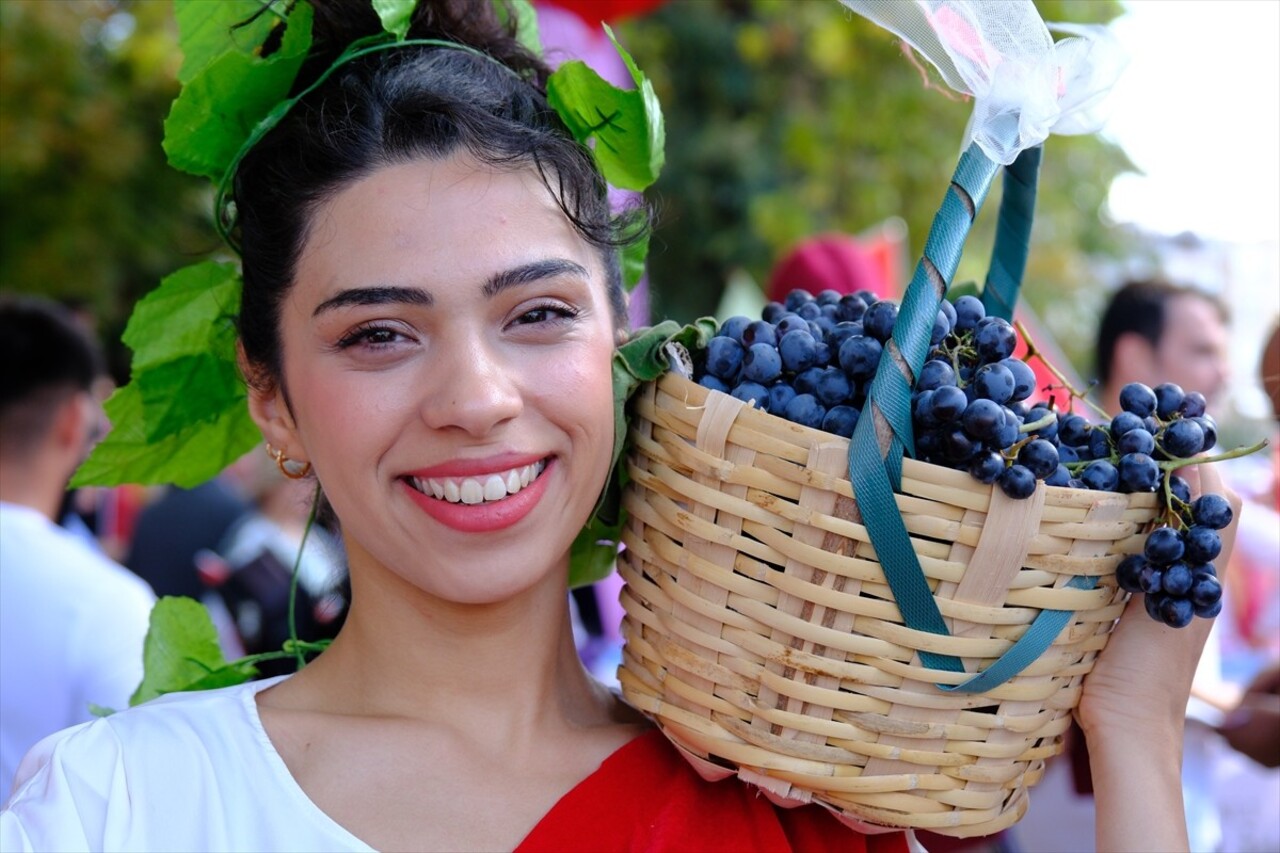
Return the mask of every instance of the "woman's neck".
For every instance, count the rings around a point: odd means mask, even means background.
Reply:
[[[312,700],[310,704],[338,713],[409,717],[487,732],[506,730],[512,735],[549,725],[592,725],[604,722],[613,704],[607,692],[589,677],[579,660],[573,638],[563,574],[550,572],[542,582],[510,599],[485,605],[458,604],[429,596],[407,582],[362,583],[358,568],[352,575],[352,606],[340,634],[329,649],[294,679]]]

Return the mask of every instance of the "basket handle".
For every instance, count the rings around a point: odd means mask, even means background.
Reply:
[[[911,389],[928,351],[937,311],[959,263],[965,241],[1000,166],[974,145],[963,153],[929,233],[922,258],[905,293],[893,333],[869,390],[866,409],[854,432],[849,451],[849,472],[859,510],[906,626],[944,636],[950,636],[912,546],[893,494],[900,486],[903,452],[914,453],[911,413]],[[1039,145],[1023,152],[1007,170],[984,304],[993,315],[1011,317],[1026,264],[1041,151]],[[1043,610],[1014,645],[985,671],[958,685],[937,685],[940,689],[959,692],[984,692],[1010,679],[1039,657],[1055,639],[1072,615],[1070,611]],[[966,671],[958,657],[920,651],[921,662],[929,668],[958,673]],[[1073,578],[1068,585],[1078,588],[1093,588],[1095,578]]]

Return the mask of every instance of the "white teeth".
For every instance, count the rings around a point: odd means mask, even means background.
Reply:
[[[483,499],[490,501],[497,500],[507,495],[507,489],[503,478],[497,475],[491,475],[485,482],[483,490]]]
[[[484,500],[484,490],[476,480],[472,479],[466,479],[461,482],[460,489],[461,499],[464,504],[477,504]]]
[[[411,482],[417,490],[448,502],[472,505],[487,501],[496,501],[518,492],[529,485],[545,469],[545,461],[540,461],[529,465],[495,473],[479,478],[449,478],[431,479],[411,478]]]

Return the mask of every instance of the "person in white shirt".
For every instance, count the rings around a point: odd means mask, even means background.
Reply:
[[[6,298],[0,301],[0,361],[5,365],[0,393],[0,803],[6,801],[21,757],[40,739],[65,727],[92,719],[91,705],[122,709],[141,680],[143,643],[155,597],[146,583],[53,522],[69,477],[86,452],[99,411],[91,387],[101,361],[93,340],[55,303],[33,298]]]

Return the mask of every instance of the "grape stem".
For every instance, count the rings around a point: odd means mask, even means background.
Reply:
[[[1157,463],[1159,468],[1166,472],[1188,466],[1221,461],[1245,456],[1260,451],[1269,445],[1268,439],[1264,439],[1255,444],[1247,447],[1242,446],[1222,453],[1210,456],[1198,456],[1187,458],[1172,458]]]
[[[1111,420],[1111,415],[1107,411],[1091,400],[1082,392],[1074,387],[1063,373],[1039,351],[1028,331],[1021,321],[1015,319],[1014,324],[1026,345],[1027,349],[1026,361],[1032,358],[1038,359],[1062,385],[1073,398],[1079,399],[1107,421]]]
[[[1042,429],[1051,425],[1057,421],[1057,414],[1051,411],[1037,421],[1022,424],[1019,428],[1019,432],[1024,434],[1033,432]]]

